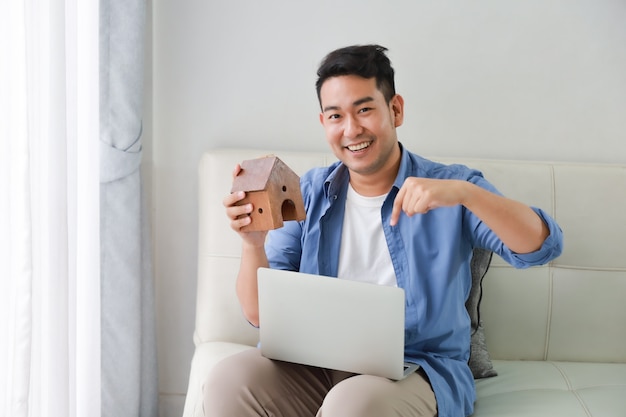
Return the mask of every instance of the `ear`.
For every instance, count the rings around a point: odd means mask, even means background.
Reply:
[[[324,117],[323,113],[320,113],[319,116],[319,120],[322,125],[324,125]]]
[[[404,112],[404,102],[403,97],[397,94],[390,100],[390,110],[392,111],[392,115],[394,119],[394,126],[397,127],[401,126],[403,122]]]

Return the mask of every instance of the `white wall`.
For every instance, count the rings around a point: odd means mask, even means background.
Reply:
[[[405,125],[398,130],[401,141],[413,151],[428,156],[457,156],[626,163],[626,2],[619,0],[544,0],[356,1],[320,0],[306,3],[289,0],[246,1],[152,0],[152,114],[151,171],[158,316],[161,416],[180,416],[193,346],[197,231],[196,169],[201,153],[208,148],[231,146],[316,150],[327,150],[319,122],[314,86],[316,67],[324,54],[334,48],[355,43],[377,43],[387,46],[397,74],[397,89],[406,99]]]

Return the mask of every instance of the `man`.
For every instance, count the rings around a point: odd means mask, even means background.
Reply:
[[[215,367],[205,385],[205,412],[207,416],[301,416],[352,417],[431,416],[454,417],[471,415],[475,398],[474,382],[467,363],[470,346],[470,323],[464,306],[471,286],[470,261],[473,247],[489,248],[513,265],[522,268],[545,263],[561,254],[562,231],[544,211],[501,196],[477,171],[458,165],[447,166],[429,161],[409,152],[399,143],[396,130],[403,122],[404,99],[395,92],[394,72],[382,46],[370,45],[345,47],[328,54],[318,69],[317,93],[321,109],[320,118],[329,146],[340,162],[326,168],[312,169],[300,179],[307,217],[303,222],[287,222],[283,228],[267,232],[241,232],[240,228],[250,223],[251,204],[236,206],[245,193],[234,193],[223,200],[232,228],[240,234],[243,244],[237,291],[244,314],[253,325],[259,325],[256,271],[261,265],[357,280],[367,279],[382,285],[398,285],[406,290],[405,359],[422,365],[419,371],[400,381],[268,360],[253,349],[226,359]]]

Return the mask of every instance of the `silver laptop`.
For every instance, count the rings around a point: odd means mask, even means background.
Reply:
[[[395,380],[401,379],[418,369],[418,365],[404,362],[404,347],[405,295],[403,289],[302,273],[264,268],[258,268],[260,341],[261,353],[268,358],[350,372],[380,376]]]

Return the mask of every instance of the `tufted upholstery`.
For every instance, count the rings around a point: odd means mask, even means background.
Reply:
[[[544,209],[554,216],[564,231],[565,244],[563,254],[549,265],[522,270],[513,269],[495,255],[484,281],[481,312],[488,348],[499,376],[476,381],[478,397],[474,416],[595,417],[626,417],[626,166],[545,162],[432,158],[447,163],[462,163],[480,170],[505,195]],[[194,339],[196,349],[192,362],[184,417],[202,417],[202,382],[210,367],[224,357],[256,345],[258,334],[242,317],[234,290],[235,278],[239,263],[240,239],[229,227],[221,202],[230,189],[232,169],[237,162],[273,153],[299,174],[314,166],[326,165],[335,160],[331,153],[269,151],[246,149],[223,149],[204,153],[199,168],[198,290]]]

